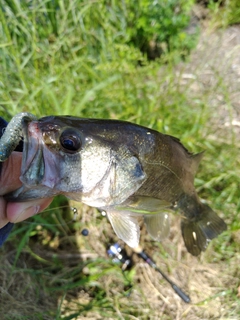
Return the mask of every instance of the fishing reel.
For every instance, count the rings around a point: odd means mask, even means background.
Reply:
[[[121,265],[121,269],[124,271],[132,267],[133,264],[131,259],[127,254],[126,250],[123,248],[117,243],[110,245],[109,249],[107,251],[108,256],[111,258],[114,263]]]

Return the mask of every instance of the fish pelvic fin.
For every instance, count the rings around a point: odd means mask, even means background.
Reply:
[[[162,213],[149,214],[144,216],[144,221],[148,232],[153,239],[157,241],[160,241],[167,237],[170,229],[169,216],[167,212],[160,212]]]
[[[131,212],[125,211],[120,211],[112,209],[106,209],[107,216],[117,236],[121,239],[129,246],[133,248],[137,247],[139,245],[140,231],[139,225],[137,217],[131,214]]]
[[[185,245],[189,253],[190,253],[194,256],[198,256],[201,252],[206,250],[209,242],[220,234],[228,228],[226,224],[207,204],[202,204],[202,210],[200,213],[198,220],[195,221],[186,219],[182,220],[181,225],[181,230]]]

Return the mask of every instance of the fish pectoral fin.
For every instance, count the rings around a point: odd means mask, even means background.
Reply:
[[[154,240],[160,241],[167,237],[170,229],[169,216],[167,212],[163,212],[159,213],[152,214],[146,215],[144,215],[144,220],[148,232]]]
[[[136,217],[132,216],[130,212],[126,211],[120,211],[114,210],[110,209],[112,210],[106,210],[108,218],[117,236],[121,239],[129,246],[133,248],[138,246],[139,242],[140,235],[140,231],[138,221]]]
[[[171,208],[172,204],[172,203],[169,202],[164,200],[159,199],[146,196],[137,196],[135,195],[130,197],[121,205],[124,207],[128,206],[130,211],[138,212],[139,211],[140,213],[145,211],[148,213],[155,212],[155,213]]]

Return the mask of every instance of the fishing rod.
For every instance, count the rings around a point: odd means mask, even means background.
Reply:
[[[133,249],[133,251],[140,257],[149,265],[159,273],[160,273],[163,278],[169,283],[177,295],[186,303],[190,303],[191,301],[190,297],[180,288],[171,280],[168,277],[164,272],[160,270],[160,269],[149,255],[144,252],[142,248],[139,246]],[[117,243],[111,245],[107,251],[108,255],[111,257],[113,262],[121,262],[122,264],[122,269],[123,271],[130,267],[132,263],[130,257],[128,257],[125,250]]]
[[[138,254],[139,258],[140,257],[149,265],[159,273],[160,273],[163,278],[170,284],[173,289],[178,295],[185,303],[190,303],[191,301],[190,297],[180,288],[171,280],[169,279],[165,273],[161,270],[160,269],[148,254],[147,255],[139,245],[138,247],[133,249],[134,252]]]

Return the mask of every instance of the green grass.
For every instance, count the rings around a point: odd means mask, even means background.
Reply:
[[[214,84],[204,85],[200,74],[202,59],[189,71],[185,63],[173,64],[175,52],[150,63],[141,51],[124,41],[127,32],[126,19],[121,10],[115,12],[117,2],[111,1],[107,12],[101,1],[32,1],[29,5],[27,1],[0,0],[0,115],[9,120],[15,114],[22,111],[28,111],[40,116],[55,114],[69,114],[81,117],[107,118],[128,120],[179,137],[188,149],[194,152],[206,151],[195,181],[197,191],[227,222],[228,230],[210,245],[203,257],[196,259],[187,254],[182,242],[177,218],[173,220],[170,237],[162,243],[153,242],[142,230],[141,243],[167,273],[189,292],[193,299],[193,304],[187,309],[176,297],[169,286],[152,270],[148,268],[134,255],[135,268],[122,274],[121,268],[110,261],[105,253],[108,245],[117,239],[108,221],[96,211],[80,204],[66,202],[64,198],[57,198],[46,212],[16,226],[1,252],[0,290],[0,314],[7,319],[122,319],[171,319],[179,317],[190,319],[215,319],[219,310],[219,319],[237,319],[240,312],[237,290],[240,285],[239,263],[240,223],[238,218],[240,209],[239,178],[239,140],[234,127],[220,127],[223,116],[231,120],[235,117],[231,94],[232,90],[226,76],[213,71]],[[222,96],[227,108],[221,109],[219,104],[213,104],[214,98]],[[75,221],[69,206],[77,206],[79,215]],[[90,232],[89,237],[83,237],[80,231],[87,227]]]

